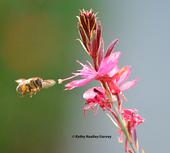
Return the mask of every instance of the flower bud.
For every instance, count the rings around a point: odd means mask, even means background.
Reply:
[[[98,66],[100,63],[103,55],[104,49],[103,44],[102,33],[102,29],[100,24],[98,20],[97,19],[96,14],[91,10],[81,10],[78,19],[78,28],[81,38],[81,40],[80,41],[87,53],[92,57],[94,65],[95,65],[95,69],[97,70]]]
[[[94,32],[95,32],[97,23],[96,20],[97,22],[96,15],[92,10],[81,10],[80,12],[78,24],[78,29],[79,27],[80,34],[83,40],[88,39],[90,41],[93,36]]]

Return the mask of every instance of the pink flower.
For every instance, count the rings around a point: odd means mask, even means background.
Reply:
[[[132,87],[136,84],[137,80],[138,79],[135,79],[131,81],[126,81],[128,78],[130,74],[131,70],[130,66],[126,66],[121,69],[119,69],[117,65],[114,68],[108,72],[107,75],[103,76],[100,80],[107,83],[107,84],[109,88],[111,93],[116,96],[118,103],[118,111],[122,112],[121,111],[122,105],[122,100],[120,99],[121,97],[127,101],[126,97],[124,96],[123,91],[124,91]]]
[[[121,91],[124,91],[132,87],[136,84],[137,80],[138,79],[135,79],[131,81],[126,81],[128,78],[131,72],[131,70],[130,66],[126,66],[124,67],[121,69],[120,69],[117,67],[114,68],[109,74],[110,77],[108,77],[112,79],[106,79],[107,82],[109,86],[110,90],[112,93],[113,94],[118,94],[123,92]],[[125,81],[127,82],[124,82]]]
[[[90,109],[94,111],[95,112],[97,112],[97,108],[95,107],[99,106],[103,111],[106,110],[111,110],[112,106],[105,94],[103,89],[100,87],[94,87],[89,89],[83,94],[83,98],[86,100],[86,104],[83,108],[84,113],[85,112]]]
[[[138,143],[137,138],[136,127],[145,121],[144,120],[138,113],[137,115],[137,110],[135,109],[124,109],[122,110],[122,114],[123,120],[124,120],[129,134],[131,141],[135,143],[135,147],[138,148]],[[120,132],[119,142],[122,142],[123,140],[123,132],[120,126],[119,134]],[[127,137],[126,136],[125,143],[125,150],[127,153],[129,149],[128,146],[129,145]]]
[[[144,120],[138,113],[137,115],[137,110],[135,109],[123,109],[122,114],[124,119],[127,123],[128,124],[129,124],[131,128],[136,128],[136,126],[137,126],[144,122]]]
[[[109,72],[117,65],[119,57],[120,57],[120,52],[116,52],[112,53],[108,56],[104,58],[103,59],[101,62],[97,71],[93,67],[90,63],[86,64],[83,64],[79,62],[82,66],[83,68],[75,73],[73,73],[73,76],[65,79],[59,79],[58,82],[61,83],[64,81],[71,79],[75,77],[80,76],[81,78],[77,80],[72,81],[69,83],[65,85],[66,89],[67,90],[71,90],[77,87],[80,87],[85,85],[93,80],[101,80],[106,77]]]

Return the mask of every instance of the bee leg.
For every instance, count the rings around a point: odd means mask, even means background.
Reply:
[[[38,91],[39,93],[40,89],[38,86],[35,90],[34,88],[34,95],[38,94],[37,93]]]
[[[37,89],[38,93],[40,90],[39,86]]]
[[[31,90],[30,94],[30,98],[32,98],[33,92]]]
[[[23,93],[21,93],[17,94],[21,97],[24,97]]]
[[[36,89],[32,89],[32,92],[35,96],[37,91]]]
[[[26,94],[26,92],[24,91],[22,92],[21,93],[21,97],[24,97]]]

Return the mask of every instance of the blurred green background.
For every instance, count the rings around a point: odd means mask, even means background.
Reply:
[[[76,26],[76,16],[79,12],[79,9],[85,7],[90,8],[91,2],[85,3],[87,2],[60,0],[1,0],[0,3],[0,88],[0,138],[0,152],[5,153],[42,153],[67,152],[66,138],[71,136],[65,135],[65,130],[69,130],[68,126],[71,122],[70,117],[71,112],[69,108],[71,104],[68,94],[64,90],[63,86],[56,85],[49,90],[43,90],[32,98],[27,97],[23,98],[17,95],[15,91],[16,85],[15,80],[19,78],[29,78],[35,76],[39,76],[49,80],[51,78],[56,80],[69,74],[74,68],[75,60],[80,55],[79,49],[80,45],[75,41],[78,36]]]
[[[96,116],[89,112],[87,118],[84,118],[81,108],[84,104],[82,97],[83,91],[94,84],[91,84],[85,87],[71,91],[64,91],[63,85],[57,85],[47,90],[43,90],[31,98],[27,96],[23,98],[18,95],[15,90],[16,86],[15,80],[21,78],[29,78],[35,76],[39,76],[45,79],[55,79],[67,77],[74,71],[81,67],[74,61],[78,60],[85,62],[88,58],[81,46],[76,40],[78,37],[76,16],[82,8],[88,9],[92,8],[99,13],[98,15],[103,25],[103,34],[106,48],[110,41],[116,38],[120,38],[120,43],[116,49],[123,52],[119,65],[132,65],[133,71],[132,78],[139,76],[139,83],[137,87],[126,93],[129,102],[125,104],[128,107],[133,107],[137,108],[142,116],[146,119],[144,124],[138,128],[139,141],[148,153],[155,152],[153,153],[167,152],[170,133],[168,132],[170,124],[169,121],[169,87],[168,82],[170,75],[168,64],[170,64],[169,42],[170,38],[170,13],[169,8],[170,2],[166,0],[159,2],[143,0],[133,0],[129,1],[111,0],[102,1],[96,0],[75,0],[71,1],[67,0],[0,0],[0,153],[88,153],[101,153],[105,152],[110,153],[116,152],[123,153],[123,147],[118,144],[116,131],[109,119],[100,111]],[[73,134],[96,134],[111,135],[113,139],[109,140],[105,139],[95,140],[88,139],[84,140],[80,139],[72,139]]]

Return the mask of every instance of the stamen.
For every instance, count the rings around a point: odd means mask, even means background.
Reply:
[[[80,62],[81,61],[77,60],[75,61],[80,64],[84,69],[89,70],[89,66]],[[77,70],[80,71],[82,70]],[[90,64],[90,66],[91,66],[91,65]]]
[[[92,65],[89,61],[86,61],[92,69],[94,69]]]
[[[78,60],[75,61],[80,64],[83,68],[84,67],[86,66]]]
[[[64,79],[58,79],[58,84],[60,84],[65,81],[69,80],[76,77],[75,75]]]

